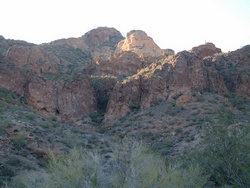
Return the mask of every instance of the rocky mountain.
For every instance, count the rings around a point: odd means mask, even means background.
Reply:
[[[22,153],[31,161],[33,170],[41,172],[45,169],[38,164],[46,162],[49,148],[58,153],[64,153],[74,146],[74,140],[79,145],[92,148],[97,144],[102,153],[106,154],[110,152],[109,143],[128,137],[139,139],[151,144],[162,155],[172,157],[183,154],[189,148],[202,141],[202,128],[214,121],[219,121],[220,112],[227,110],[236,117],[234,122],[239,123],[249,124],[250,110],[250,45],[245,46],[235,51],[224,53],[212,43],[207,43],[176,54],[172,49],[162,49],[142,30],[131,30],[125,38],[115,28],[100,27],[90,31],[78,38],[61,39],[40,45],[31,44],[23,41],[11,40],[0,37],[0,109],[1,113],[0,126],[0,146],[7,156],[0,152],[0,159],[5,162],[0,162],[0,183],[6,180],[13,180],[28,169],[27,165],[19,168],[16,163],[12,163],[9,158],[21,161],[26,160]],[[15,139],[21,139],[21,146],[16,146]]]
[[[106,96],[107,108],[105,114],[105,122],[122,117],[132,110],[130,108],[144,109],[156,104],[160,101],[175,100],[188,102],[193,100],[189,93],[195,92],[213,92],[223,95],[234,93],[241,96],[249,97],[249,45],[234,52],[224,53],[212,43],[207,43],[193,48],[189,51],[178,52],[175,56],[173,51],[160,49],[146,33],[140,30],[133,30],[129,32],[124,40],[120,32],[113,28],[99,27],[88,32],[81,37],[77,38],[62,39],[38,46],[19,41],[1,39],[2,59],[1,77],[0,86],[23,95],[28,104],[49,117],[55,117],[63,121],[72,121],[98,111],[98,105],[96,101],[100,101],[99,96]],[[83,59],[78,61],[71,57],[67,58],[68,51],[70,56],[77,57],[76,52],[80,52],[78,57]],[[99,87],[96,80],[103,83]],[[110,86],[102,91],[106,84]],[[105,78],[112,77],[113,81]],[[89,78],[92,77],[92,84]]]
[[[249,64],[250,60],[249,56],[250,48],[247,46],[234,52],[226,54],[216,53],[221,51],[212,44],[208,43],[197,47],[189,51],[180,52],[175,55],[151,64],[151,65],[137,73],[132,78],[126,79],[122,82],[117,83],[110,99],[105,116],[106,120],[122,117],[132,110],[131,108],[144,109],[156,104],[160,101],[172,100],[176,100],[179,102],[192,102],[192,98],[191,94],[193,90],[200,93],[205,92],[214,92],[223,95],[234,93],[240,96],[249,97],[250,86],[249,83],[250,79],[249,74]],[[236,54],[241,54],[243,61],[240,61]],[[229,68],[234,73],[229,76],[230,71]],[[230,79],[233,75],[234,79]]]
[[[100,57],[107,57],[111,56],[118,42],[123,39],[121,33],[117,30],[113,28],[102,27],[98,27],[98,28],[92,30],[88,32],[82,36],[78,38],[74,38],[62,39],[58,40],[45,44],[42,45],[46,47],[65,46],[73,47],[75,49],[79,49],[83,52],[87,52],[91,53],[93,59],[97,59]]]

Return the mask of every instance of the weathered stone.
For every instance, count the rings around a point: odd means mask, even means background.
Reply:
[[[61,80],[57,81],[53,81],[46,78],[38,77],[33,77],[26,86],[25,91],[25,96],[27,101],[29,105],[36,109],[45,116],[50,117],[55,117],[59,120],[66,122],[74,122],[77,118],[81,118],[92,113],[96,112],[97,108],[96,100],[92,86],[90,81],[88,77],[81,77],[77,79]]]
[[[13,46],[8,49],[6,57],[6,61],[14,64],[19,67],[29,69],[39,74],[44,72],[57,73],[57,69],[56,65],[63,63],[67,63],[61,60],[53,54],[46,51],[42,48],[38,46],[25,47],[23,46]]]

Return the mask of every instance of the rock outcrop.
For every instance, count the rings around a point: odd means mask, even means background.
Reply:
[[[18,93],[25,97],[29,105],[36,109],[44,115],[68,122],[72,122],[97,111],[98,106],[103,112],[107,106],[105,117],[105,121],[116,119],[135,109],[144,109],[165,100],[175,101],[177,103],[186,103],[197,100],[191,93],[215,92],[221,95],[232,93],[246,97],[250,97],[250,46],[246,46],[236,51],[225,54],[211,42],[193,48],[189,51],[182,51],[175,55],[173,49],[161,50],[145,32],[138,30],[130,31],[124,41],[119,31],[113,28],[101,27],[88,32],[80,38],[63,39],[39,46],[5,39],[0,36],[0,86]],[[88,77],[82,74],[92,75],[92,83]],[[67,58],[66,52],[70,51],[71,58]],[[75,59],[74,54],[78,54]]]
[[[92,30],[88,32],[82,36],[78,38],[74,38],[62,39],[51,42],[47,44],[43,44],[43,46],[48,46],[46,45],[55,46],[63,46],[67,45],[77,49],[81,49],[84,52],[90,52],[95,60],[101,57],[110,57],[113,53],[116,46],[119,41],[123,39],[123,37],[119,31],[113,28],[103,27],[99,27],[97,28]]]
[[[13,46],[8,49],[6,56],[6,61],[10,63],[13,63],[21,68],[24,68],[29,69],[38,74],[46,72],[49,72],[54,74],[57,73],[57,65],[63,64],[67,64],[67,63],[63,61],[53,54],[49,52],[38,46],[25,47],[23,46]]]
[[[225,55],[225,54],[210,56],[217,52],[204,53],[200,50],[198,55],[192,51],[192,52],[183,51],[165,60],[164,62],[160,61],[151,65],[151,66],[130,78],[122,82],[117,83],[113,93],[108,104],[105,116],[106,121],[113,120],[121,117],[134,109],[143,109],[165,100],[175,100],[179,98],[178,103],[188,102],[188,100],[195,101],[195,99],[190,95],[193,91],[201,93],[205,91],[210,92],[214,92],[223,95],[233,92],[241,96],[249,97],[250,79],[249,71],[250,59],[250,50],[249,45],[243,48]],[[204,49],[204,46],[200,47],[194,48],[197,49]],[[209,53],[210,57],[204,59]]]
[[[88,73],[88,74],[97,76],[101,76],[110,75],[118,77],[124,77],[131,76],[137,73],[140,69],[144,68],[149,65],[150,65],[151,61],[146,61],[142,59],[136,54],[132,52],[128,51],[123,51],[125,52],[118,53],[109,58],[102,58],[92,62],[89,66]]]
[[[6,39],[2,36],[0,34],[0,62],[1,60],[3,61],[6,56],[7,52],[7,50],[10,48],[8,47],[17,46],[35,46],[34,44],[19,40],[16,40]]]
[[[97,104],[92,85],[88,77],[82,77],[75,79],[63,80],[53,81],[45,78],[39,77],[32,77],[25,88],[25,97],[28,104],[39,111],[43,115],[49,117],[55,117],[59,120],[66,122],[73,122],[78,119],[86,116],[97,111]]]
[[[207,43],[202,45],[201,45],[197,47],[192,48],[192,50],[190,50],[190,52],[195,54],[201,57],[202,58],[209,56],[211,56],[217,53],[221,53],[221,49],[216,47],[213,43]]]
[[[218,55],[209,58],[206,60],[211,62],[211,64],[215,64],[216,68],[220,75],[222,75],[224,79],[224,82],[226,86],[230,92],[240,96],[250,97],[250,45],[246,45],[248,46],[242,47],[242,48],[227,54],[222,54]]]
[[[12,46],[2,41],[0,46],[7,48],[5,55],[0,62],[0,87],[16,92],[25,98],[26,102],[32,107],[38,111],[43,115],[47,117],[53,117],[64,122],[74,122],[79,119],[97,111],[97,104],[95,95],[92,84],[88,76],[66,74],[67,72],[62,68],[70,64],[66,61],[61,59],[39,46],[20,46],[14,45]]]
[[[160,47],[154,42],[152,38],[147,35],[144,31],[138,30],[133,30],[128,33],[126,38],[118,43],[117,48],[117,50],[116,50],[118,53],[124,51],[131,51],[139,55],[139,56],[146,57],[150,56],[151,57],[158,57],[164,55],[164,50],[160,49]]]
[[[22,71],[19,69],[13,64],[8,63],[8,64],[1,62],[0,63],[0,86],[1,88],[5,88],[9,90],[14,91],[22,95],[24,94],[24,86],[27,80],[28,74],[23,71]]]

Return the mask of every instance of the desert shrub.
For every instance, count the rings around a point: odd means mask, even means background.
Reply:
[[[247,185],[250,186],[250,155],[249,157],[250,149],[250,133],[249,128],[242,125],[234,125],[226,126],[222,124],[218,125],[214,125],[206,129],[206,135],[204,141],[204,148],[202,151],[202,155],[201,163],[205,170],[211,174],[211,179],[219,185],[234,185],[243,186]]]
[[[125,139],[120,143],[115,145],[110,153],[102,154],[84,149],[73,149],[70,153],[65,156],[61,157],[52,156],[49,164],[47,177],[43,176],[43,180],[39,177],[34,177],[33,173],[32,179],[24,178],[23,180],[19,180],[18,185],[22,184],[26,187],[38,187],[49,188],[53,187],[68,188],[68,187],[79,188],[85,187],[90,188],[124,188],[143,187],[158,188],[197,187],[201,187],[206,182],[206,178],[200,175],[200,170],[196,167],[190,167],[183,169],[178,165],[170,165],[166,167],[164,158],[161,157],[150,151],[143,143],[136,141]]]
[[[21,149],[25,144],[25,142],[26,136],[22,134],[21,134],[17,136],[11,139],[11,140],[13,144],[17,149]]]
[[[89,115],[89,116],[91,119],[93,123],[92,125],[98,125],[102,122],[103,118],[103,114],[98,112],[96,112]]]
[[[10,120],[3,120],[5,121],[0,121],[0,132],[2,130],[3,131],[7,130],[6,129],[11,127],[11,123],[12,124]]]
[[[192,156],[197,161],[193,161],[193,163],[199,163],[202,168],[204,172],[210,176],[210,181],[212,181],[218,186],[223,186],[246,187],[250,187],[250,129],[249,125],[241,123],[235,123],[234,121],[232,112],[228,111],[224,111],[220,116],[220,120],[216,123],[210,125],[205,128],[204,133],[204,138],[200,145],[200,148],[198,152]]]
[[[125,188],[136,187],[164,187],[168,188],[187,187],[201,187],[206,181],[206,177],[200,175],[201,173],[198,167],[181,168],[180,165],[173,164],[166,167],[166,162],[164,158],[154,153],[141,142],[132,141],[125,139],[122,144],[117,147],[121,147],[124,149],[115,149],[114,154],[117,158],[116,162],[118,163],[117,167],[119,167],[118,172],[118,180],[115,187],[121,187]]]
[[[65,144],[67,147],[71,148],[75,147],[80,146],[81,142],[81,141],[77,135],[73,133],[69,132],[68,133],[67,132],[63,138],[62,138],[61,142]]]
[[[229,100],[232,104],[232,105],[238,109],[239,110],[244,111],[246,110],[246,106],[245,105],[247,101],[247,99],[241,96],[233,95],[233,94],[229,96]]]
[[[4,88],[0,88],[0,98],[4,101],[11,104],[16,104],[16,103],[18,104],[22,98],[19,94],[16,93],[11,91]]]
[[[31,121],[34,121],[36,117],[35,114],[31,113],[28,113],[26,116],[27,119]]]

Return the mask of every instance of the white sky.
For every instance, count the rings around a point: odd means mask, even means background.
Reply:
[[[183,50],[188,50],[195,46],[208,42],[212,42],[225,52],[235,50],[245,45],[250,44],[250,0],[0,0],[0,34],[6,38],[15,39],[19,39],[38,44],[51,41],[62,38],[75,37],[80,37],[90,30],[102,26],[113,27],[120,31],[124,37],[129,30],[138,29],[145,31],[162,49],[171,48],[177,52]]]

